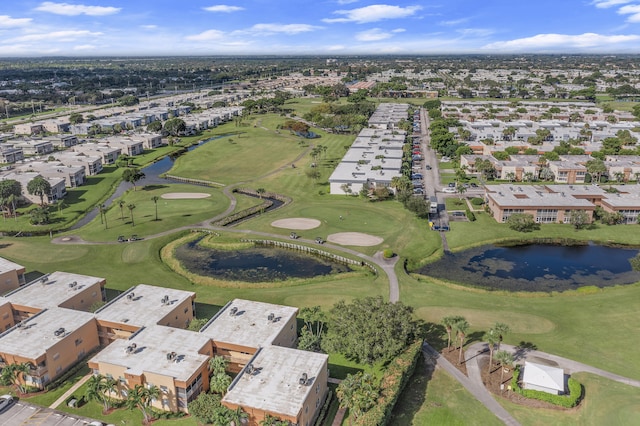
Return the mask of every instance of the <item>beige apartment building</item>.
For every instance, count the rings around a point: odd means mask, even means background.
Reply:
[[[309,425],[317,416],[327,394],[328,356],[295,349],[297,338],[296,319],[298,308],[238,299],[229,302],[199,331],[185,330],[195,315],[195,293],[143,284],[133,287],[92,313],[97,304],[105,301],[105,279],[62,272],[54,272],[15,289],[0,298],[0,366],[17,363],[30,363],[31,369],[25,380],[27,385],[42,388],[89,355],[95,353],[87,363],[93,372],[117,380],[117,390],[111,397],[125,400],[129,390],[138,385],[159,387],[160,397],[151,404],[160,410],[188,413],[188,404],[209,388],[209,360],[216,355],[227,357],[229,372],[238,373],[223,401],[224,405],[233,409],[240,407],[249,414],[249,425],[258,425],[268,414],[299,425]]]
[[[0,257],[0,296],[8,292],[16,289],[21,285],[25,285],[25,267]],[[4,330],[3,326],[0,331]]]

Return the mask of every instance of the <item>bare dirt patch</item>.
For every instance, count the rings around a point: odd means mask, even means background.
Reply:
[[[284,219],[277,220],[271,223],[271,226],[279,228],[291,229],[300,230],[307,230],[316,228],[320,226],[321,222],[317,219],[303,218],[290,218]]]
[[[467,371],[466,365],[464,360],[465,354],[463,353],[462,357],[462,361],[463,362],[459,363],[460,357],[459,353],[459,349],[452,345],[449,349],[443,348],[440,353],[446,359],[466,376],[468,376]]]
[[[189,193],[179,192],[181,193],[175,192],[177,193],[166,193],[161,195],[162,200],[163,199],[199,199],[211,197],[211,194],[203,193]]]
[[[367,234],[355,232],[345,232],[341,233],[332,234],[327,237],[327,241],[343,245],[362,246],[375,246],[381,244],[384,240],[383,238]]]

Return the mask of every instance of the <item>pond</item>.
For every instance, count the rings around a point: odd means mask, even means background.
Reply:
[[[317,276],[335,274],[350,271],[348,266],[321,257],[281,248],[257,246],[249,249],[227,251],[223,250],[216,250],[199,246],[196,241],[181,246],[175,251],[175,256],[187,270],[198,275],[207,276],[229,281],[262,282],[282,281],[291,278],[311,278]]]
[[[571,245],[531,244],[511,246],[488,245],[446,255],[438,261],[424,266],[413,272],[460,283],[492,289],[535,292],[565,291],[585,286],[604,287],[623,284],[630,284],[640,281],[640,272],[632,269],[630,260],[638,254],[638,249],[605,246],[589,243],[587,244]]]

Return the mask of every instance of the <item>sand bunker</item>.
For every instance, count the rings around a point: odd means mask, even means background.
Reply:
[[[166,193],[161,195],[161,198],[166,199],[198,199],[207,198],[211,196],[211,194],[203,193]]]
[[[307,230],[316,228],[320,226],[321,222],[317,219],[299,218],[290,218],[284,219],[277,220],[271,223],[271,226],[279,228],[282,228],[298,230]]]
[[[332,234],[327,237],[327,241],[343,245],[362,246],[373,246],[381,244],[384,241],[383,238],[375,236],[362,233],[354,232],[344,232],[340,233]]]

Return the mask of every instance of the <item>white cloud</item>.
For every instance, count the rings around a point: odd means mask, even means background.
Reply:
[[[495,31],[491,29],[477,28],[462,28],[464,29],[459,29],[456,31],[464,36],[479,37],[486,37],[490,35],[494,34]]]
[[[358,2],[358,0],[337,0],[337,3],[341,5],[351,4],[354,3]]]
[[[264,23],[262,24],[257,24],[246,30],[239,32],[245,32],[266,35],[278,33],[282,33],[292,35],[301,33],[314,31],[321,28],[316,26],[305,24],[290,24]]]
[[[460,19],[444,21],[439,22],[438,24],[444,26],[454,26],[459,25],[465,23],[469,21],[469,18],[460,18]]]
[[[393,34],[385,31],[379,28],[375,28],[360,32],[355,35],[356,40],[365,42],[378,41],[386,39],[393,37]]]
[[[615,6],[629,3],[635,0],[594,0],[591,4],[595,5],[595,7],[600,8],[609,8]]]
[[[391,32],[396,33],[401,33],[406,31],[406,29],[402,28],[399,28],[391,30]]]
[[[215,5],[211,6],[202,8],[207,11],[211,12],[230,13],[244,10],[244,8],[243,7],[227,5]]]
[[[119,12],[122,8],[103,6],[94,6],[75,4],[47,2],[42,2],[35,10],[61,15],[72,16],[84,15],[93,16],[101,16],[114,14]]]
[[[583,49],[603,47],[611,48],[613,45],[640,40],[640,35],[612,35],[610,36],[593,33],[586,33],[578,35],[554,34],[539,34],[534,36],[506,41],[495,42],[483,46],[484,50],[514,51],[519,52],[527,52],[545,50],[561,50],[565,51],[577,49]]]
[[[73,47],[73,50],[76,51],[84,51],[93,50],[98,46],[87,44],[83,45],[78,45]]]
[[[156,29],[158,28],[158,26],[153,24],[148,24],[150,25],[142,25],[139,27],[145,29],[149,30]]]
[[[74,41],[80,38],[103,36],[103,33],[99,32],[93,32],[86,30],[63,30],[61,31],[57,31],[46,33],[39,33],[20,36],[5,40],[5,42],[33,42],[45,40],[47,41],[66,42]]]
[[[627,18],[627,22],[637,23],[640,22],[640,5],[629,5],[621,7],[618,11],[618,14],[627,15],[632,15]]]
[[[198,34],[187,36],[184,38],[191,41],[204,41],[223,40],[225,33],[221,31],[212,29],[213,30],[208,30]]]
[[[7,28],[24,26],[30,24],[32,20],[31,18],[12,18],[7,15],[0,15],[0,28]]]
[[[323,19],[323,22],[329,23],[348,22],[364,23],[382,21],[380,20],[391,19],[405,18],[413,15],[423,8],[420,6],[413,6],[403,7],[391,5],[371,5],[365,7],[349,10],[338,10],[334,12],[334,14],[346,16],[343,18],[329,18]]]

